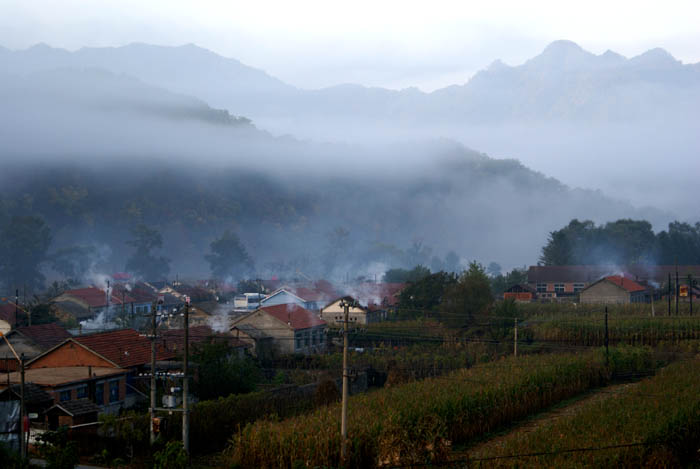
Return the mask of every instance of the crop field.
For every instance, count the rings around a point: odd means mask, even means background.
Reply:
[[[483,452],[470,454],[471,462],[463,461],[466,467],[540,467],[544,468],[625,467],[686,467],[700,463],[700,359],[696,358],[671,364],[655,376],[628,387],[618,394],[609,395],[606,399],[593,401],[579,408],[574,414],[542,426],[530,433],[518,434]]]
[[[423,380],[351,397],[349,401],[348,420],[349,448],[348,467],[371,467],[445,462],[449,457],[451,445],[465,443],[587,390],[609,383],[616,373],[649,373],[656,365],[648,349],[623,347],[610,350],[610,366],[606,366],[604,354],[599,350],[576,354],[535,355],[503,359],[454,372],[442,377]],[[308,414],[281,421],[261,420],[247,425],[233,436],[223,458],[229,465],[243,467],[337,467],[340,462],[340,405],[329,405]]]
[[[614,316],[610,315],[608,319],[608,335],[610,345],[622,344],[646,346],[669,345],[692,341],[700,341],[700,316],[668,317],[644,317]],[[533,319],[524,321],[522,328],[522,337],[525,342],[561,343],[582,346],[602,346],[605,342],[605,315],[599,313],[595,316],[556,318],[541,320]]]

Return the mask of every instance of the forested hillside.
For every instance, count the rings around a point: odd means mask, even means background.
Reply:
[[[545,265],[581,265],[604,264],[622,265],[645,264],[671,265],[675,264],[696,265],[700,264],[700,222],[693,224],[675,221],[669,224],[667,229],[655,233],[649,221],[625,219],[598,225],[589,220],[581,221],[574,219],[566,227],[550,232],[547,244],[543,247],[540,261]]]

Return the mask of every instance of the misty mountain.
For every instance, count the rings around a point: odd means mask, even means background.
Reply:
[[[0,50],[0,68],[19,76],[65,68],[81,70],[95,68],[133,77],[144,83],[184,95],[195,96],[213,107],[252,119],[259,128],[275,134],[319,141],[361,143],[413,143],[445,137],[497,157],[516,158],[531,168],[555,177],[569,186],[597,189],[637,206],[655,206],[675,213],[679,219],[694,219],[696,193],[688,194],[688,188],[695,187],[694,174],[700,173],[700,134],[696,125],[700,120],[700,64],[684,65],[659,48],[629,59],[610,51],[597,56],[568,41],[556,41],[540,54],[521,65],[511,66],[497,61],[465,83],[426,93],[414,88],[399,91],[348,84],[317,90],[303,90],[288,85],[265,73],[193,45],[166,47],[138,44],[112,48],[84,48],[71,52],[40,45],[21,51]]]
[[[239,233],[261,275],[301,270],[308,274],[336,278],[352,275],[381,273],[384,268],[435,262],[452,249],[464,259],[496,260],[505,266],[533,263],[548,232],[568,222],[574,215],[600,221],[625,217],[644,217],[662,225],[669,218],[658,210],[640,210],[597,192],[570,188],[513,160],[496,160],[449,140],[436,139],[400,144],[328,144],[273,137],[242,119],[211,108],[197,99],[171,93],[129,77],[93,69],[56,69],[2,77],[3,101],[9,104],[0,108],[0,152],[5,166],[1,175],[0,220],[7,224],[13,215],[36,215],[47,221],[52,231],[52,250],[73,246],[95,246],[94,268],[106,272],[122,270],[131,248],[126,243],[133,227],[143,223],[162,232],[165,244],[163,254],[173,259],[173,272],[205,276],[208,269],[204,258],[210,243],[228,229]]]
[[[162,88],[147,84],[128,75],[116,75],[101,69],[57,68],[30,72],[22,74],[0,73],[0,95],[6,115],[25,116],[33,112],[42,114],[51,109],[59,109],[61,113],[79,112],[90,113],[134,113],[144,116],[148,115],[173,119],[188,119],[221,124],[251,125],[249,120],[232,116],[225,110],[213,109],[199,99],[173,93]]]
[[[306,115],[398,119],[408,122],[458,121],[471,124],[505,123],[529,119],[545,121],[562,120],[590,120],[601,121],[660,120],[680,113],[697,118],[700,101],[700,72],[697,64],[684,65],[663,49],[653,49],[629,59],[610,51],[597,56],[569,41],[555,41],[539,55],[518,66],[509,66],[498,60],[465,83],[426,93],[414,88],[398,91],[347,84],[316,90],[302,90],[286,84],[264,72],[191,44],[178,47],[169,47],[141,44],[104,48],[84,48],[71,52],[41,44],[22,51],[0,51],[0,60],[8,69],[20,74],[58,68],[98,68],[139,78],[145,82],[177,92],[199,97],[214,106],[228,109],[257,120],[294,116],[300,118]]]

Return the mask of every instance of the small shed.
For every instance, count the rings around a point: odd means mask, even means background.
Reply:
[[[274,351],[274,339],[261,330],[249,324],[237,324],[231,328],[231,335],[242,342],[249,344],[253,346],[253,354],[260,359],[264,359],[271,358]]]
[[[86,398],[73,400],[57,403],[52,407],[46,411],[46,415],[48,424],[50,430],[54,430],[61,426],[72,426],[96,422],[98,421],[98,415],[100,411],[100,407],[90,400]]]
[[[532,302],[535,298],[535,291],[527,285],[520,284],[518,285],[514,285],[509,288],[504,292],[503,297],[505,301],[511,299],[517,302]]]

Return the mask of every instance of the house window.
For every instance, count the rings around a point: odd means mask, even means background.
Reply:
[[[310,344],[310,332],[308,331],[307,330],[304,334],[304,339],[305,345],[307,348]]]
[[[77,388],[77,390],[76,395],[77,399],[86,398],[88,397],[88,387],[87,385],[83,385]]]
[[[324,331],[319,331],[319,343],[322,344],[323,344],[325,340],[325,336]]]
[[[317,334],[315,330],[311,332],[312,338],[312,345],[316,345],[317,343]]]
[[[573,288],[574,288],[574,292],[579,292],[585,288],[585,284],[583,283],[574,283]]]
[[[109,381],[109,402],[111,403],[119,401],[119,380]]]
[[[538,293],[543,293],[547,291],[547,284],[545,283],[538,283],[537,282],[536,287]]]
[[[101,382],[96,384],[95,391],[95,403],[99,405],[103,405],[104,403],[104,382]]]
[[[296,333],[295,336],[296,348],[297,350],[302,348],[302,339],[303,341],[302,334],[300,333]]]
[[[62,402],[71,400],[71,390],[64,390],[66,391],[61,391],[59,397],[60,401]]]
[[[565,289],[564,283],[555,283],[554,286],[554,291],[558,293],[563,293]]]

